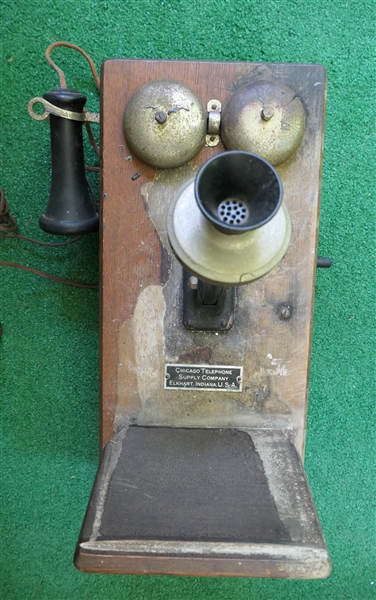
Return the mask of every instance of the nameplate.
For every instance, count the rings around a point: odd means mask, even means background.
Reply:
[[[203,391],[234,392],[242,392],[242,379],[243,367],[237,366],[209,365],[175,364],[165,364],[165,376],[164,389],[175,390],[182,389],[186,390]]]

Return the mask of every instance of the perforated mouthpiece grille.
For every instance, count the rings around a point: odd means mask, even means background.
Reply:
[[[249,215],[249,211],[246,205],[241,201],[237,199],[227,199],[222,201],[218,207],[218,216],[221,221],[228,224],[235,225],[242,225],[247,219]]]

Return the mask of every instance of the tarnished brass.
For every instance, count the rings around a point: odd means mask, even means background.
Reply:
[[[207,133],[205,142],[207,146],[214,147],[218,145],[220,141],[220,135],[219,137],[222,106],[221,102],[216,99],[211,99],[207,104],[208,117],[207,124]]]
[[[264,225],[251,231],[238,235],[227,235],[220,232],[204,217],[197,204],[194,193],[194,178],[188,182],[178,191],[170,205],[167,222],[167,229],[170,243],[177,258],[188,272],[204,281],[218,285],[234,286],[248,283],[266,274],[282,259],[286,252],[289,244],[291,233],[291,225],[288,212],[284,203],[273,218]]]
[[[214,147],[218,145],[220,141],[220,136],[217,134],[207,134],[205,140],[205,142],[206,146],[210,147]]]
[[[287,161],[298,149],[302,140],[305,128],[305,113],[301,102],[294,92],[286,86],[265,81],[243,85],[232,94],[223,109],[221,124],[221,137],[226,148],[234,150],[245,150],[259,155],[275,166]]]
[[[50,114],[71,120],[83,122],[87,122],[100,123],[100,115],[97,113],[91,113],[86,111],[79,113],[64,109],[56,106],[49,102],[45,98],[39,97],[35,97],[28,102],[28,113],[33,119],[39,121],[47,119]],[[42,114],[34,113],[34,104],[42,104],[45,110]]]
[[[192,159],[199,151],[205,143],[207,120],[207,115],[200,100],[186,85],[170,80],[157,80],[146,84],[137,90],[132,96],[125,109],[123,122],[125,138],[130,148],[138,158],[155,167],[164,168],[178,167]]]
[[[222,107],[221,103],[217,100],[212,100],[207,103],[208,119],[208,134],[219,134],[220,128],[221,111]]]

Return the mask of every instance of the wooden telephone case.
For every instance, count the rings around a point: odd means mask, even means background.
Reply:
[[[312,320],[316,264],[326,82],[325,70],[318,65],[122,60],[109,60],[103,64],[101,82],[101,359],[101,462],[77,547],[74,564],[84,572],[303,578],[324,578],[330,573],[330,561],[303,469]],[[278,169],[292,223],[292,238],[286,256],[267,276],[237,289],[234,326],[227,332],[192,332],[185,329],[182,318],[182,269],[171,250],[166,233],[166,214],[173,195],[210,158],[225,149],[222,143],[215,147],[205,146],[191,162],[174,169],[158,170],[140,161],[127,147],[122,126],[123,113],[131,96],[142,84],[159,79],[171,79],[188,85],[204,104],[216,97],[224,104],[240,84],[270,80],[290,87],[301,100],[306,114],[305,134],[298,152]],[[210,390],[164,389],[165,364],[204,366],[240,365],[243,369],[242,391],[236,394]]]

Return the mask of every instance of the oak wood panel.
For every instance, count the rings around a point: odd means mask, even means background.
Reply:
[[[111,60],[104,63],[102,70],[101,130],[102,134],[102,219],[101,246],[102,283],[101,307],[101,446],[113,437],[114,429],[130,421],[148,424],[202,426],[242,424],[283,428],[303,456],[315,271],[325,91],[325,70],[320,66],[306,65],[164,61]],[[168,202],[168,196],[197,171],[198,167],[216,153],[225,150],[221,144],[215,148],[205,147],[186,167],[159,172],[132,156],[132,162],[125,158],[131,154],[124,139],[122,118],[126,103],[136,89],[148,81],[168,78],[186,83],[205,105],[210,98],[217,98],[223,103],[240,84],[260,80],[272,80],[291,87],[299,97],[306,111],[306,133],[297,155],[278,169],[282,179],[286,202],[293,222],[293,235],[289,251],[280,265],[269,275],[239,291],[238,324],[225,340],[198,334],[188,339],[186,331],[178,324],[178,337],[171,336],[171,325],[162,310],[169,310],[170,320],[178,321],[179,308],[171,304],[173,296],[178,296],[180,271],[165,240],[161,212],[153,214],[153,207]],[[172,356],[177,361],[182,356],[200,356],[208,358],[204,363],[215,364],[216,357],[224,364],[239,364],[232,357],[244,360],[247,366],[247,391],[234,402],[226,396],[213,403],[201,396],[197,401],[187,391],[167,397],[162,390],[163,364]],[[165,356],[161,342],[148,351],[148,323],[164,340],[168,352]],[[280,321],[278,311],[283,302],[291,305],[293,317],[288,321]],[[139,363],[143,351],[154,377],[149,394],[145,374],[148,369]],[[140,338],[145,334],[144,348],[140,350]],[[142,176],[132,181],[132,175],[139,172]]]

